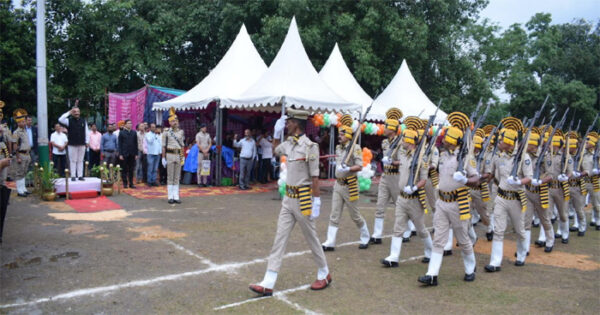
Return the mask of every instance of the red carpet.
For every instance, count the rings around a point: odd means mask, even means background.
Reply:
[[[103,196],[91,199],[86,199],[66,200],[65,202],[70,206],[76,211],[81,213],[88,212],[96,212],[108,210],[114,210],[123,209],[120,205]]]

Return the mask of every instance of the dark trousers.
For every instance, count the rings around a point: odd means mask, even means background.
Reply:
[[[122,174],[122,179],[124,187],[126,187],[129,185],[133,185],[133,177],[135,169],[135,155],[129,155],[122,158],[125,158],[121,161],[123,169]]]
[[[271,180],[274,178],[273,173],[273,168],[271,164],[271,160],[272,159],[269,158],[265,159],[261,159],[260,162],[260,166],[259,168],[260,172],[259,177],[259,181],[262,183],[266,183],[270,176]]]
[[[2,241],[3,227],[6,215],[8,203],[10,197],[11,189],[7,188],[6,186],[2,185],[0,188],[0,244]]]
[[[52,156],[52,160],[54,164],[54,168],[61,177],[65,177],[66,161],[66,154],[61,155],[53,154]]]
[[[100,151],[95,151],[90,149],[89,152],[89,165],[90,169],[100,164]]]

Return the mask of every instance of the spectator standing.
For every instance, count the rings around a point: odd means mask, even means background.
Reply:
[[[200,131],[196,135],[195,139],[199,150],[198,155],[198,159],[197,180],[199,186],[207,187],[208,183],[208,176],[201,176],[201,171],[204,160],[210,160],[210,150],[212,143],[211,137],[208,133],[206,124],[200,124]]]
[[[80,116],[80,108],[76,107],[63,114],[59,119],[59,122],[67,127],[68,132],[67,136],[68,140],[68,152],[70,163],[70,169],[72,176],[72,181],[76,181],[78,176],[80,180],[84,180],[83,166],[85,151],[88,144],[89,138],[87,122],[82,118]]]
[[[244,132],[245,136],[244,138],[238,141],[237,138],[237,133],[234,137],[234,147],[241,149],[240,156],[240,173],[239,186],[241,190],[248,190],[252,170],[253,162],[257,155],[257,151],[256,144],[255,140],[252,138],[250,129],[246,129]]]
[[[266,130],[263,130],[261,135],[258,140],[258,144],[261,149],[262,153],[259,168],[261,172],[259,175],[259,181],[264,184],[273,179],[273,168],[271,162],[273,155],[272,139],[268,134]]]
[[[111,164],[116,165],[117,161],[118,139],[114,132],[116,128],[114,123],[110,123],[108,126],[107,131],[101,138],[100,147],[103,157],[102,162],[106,162],[108,166]]]
[[[33,124],[33,120],[31,116],[27,116],[26,123],[26,129],[29,139],[31,145],[32,145],[30,153],[31,161],[30,166],[32,166],[36,161],[37,163],[38,146],[37,139],[38,138],[37,129]]]
[[[66,162],[67,162],[66,155],[66,150],[68,143],[67,135],[63,131],[63,127],[57,123],[54,127],[55,131],[51,135],[50,140],[52,147],[52,159],[54,166],[60,176],[63,177],[65,176]]]
[[[124,129],[119,134],[118,140],[119,154],[119,160],[121,161],[123,169],[122,175],[123,187],[136,188],[133,183],[133,178],[136,158],[138,158],[137,133],[131,129],[132,127],[132,122],[128,118],[125,122]]]
[[[137,183],[146,182],[147,178],[147,173],[146,154],[144,146],[145,135],[146,131],[146,127],[145,123],[140,123],[137,127],[137,139],[138,157],[136,163],[136,175]]]
[[[90,162],[89,167],[92,168],[95,166],[99,165],[100,161],[101,149],[100,151],[102,134],[98,132],[96,124],[90,124],[89,141],[89,158]]]
[[[157,173],[158,167],[162,152],[162,148],[160,128],[157,128],[155,124],[150,124],[150,130],[145,135],[145,141],[147,145],[147,182],[146,180],[148,186],[159,186],[156,182],[157,177]]]

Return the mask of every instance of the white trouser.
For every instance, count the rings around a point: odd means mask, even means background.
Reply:
[[[70,165],[70,171],[72,177],[84,177],[83,169],[83,165],[86,146],[82,145],[76,146],[68,145],[68,150]]]

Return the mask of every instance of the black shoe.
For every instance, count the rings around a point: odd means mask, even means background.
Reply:
[[[535,224],[537,223],[532,223],[532,226],[536,228],[537,228],[541,225],[539,223]]]
[[[128,186],[132,189],[135,189],[137,187],[135,185],[131,184]]]
[[[474,272],[470,274],[465,274],[464,279],[464,281],[469,282],[471,282],[475,280],[475,272]]]
[[[574,215],[570,215],[567,217],[571,220],[573,220],[574,219]]]
[[[555,234],[555,239],[561,239],[562,237],[563,236],[559,234]]]
[[[402,243],[405,243],[410,242],[410,238],[403,238],[402,241]]]
[[[566,239],[562,239],[561,242],[561,243],[566,244],[570,243],[569,242],[569,240],[567,237]]]
[[[84,177],[79,177],[78,179],[81,181],[85,181]]]
[[[551,219],[551,223],[554,224],[556,222],[557,218],[556,217]]]
[[[17,196],[20,197],[26,198],[28,195],[24,193],[23,194],[19,193],[18,192]]]
[[[477,226],[477,223],[473,223],[472,226],[475,227]]]
[[[515,266],[516,266],[520,267],[525,265],[526,264],[522,261],[517,260],[516,262],[515,260]]]
[[[546,243],[547,242],[544,242],[537,240],[533,243],[538,247],[545,247]]]
[[[369,241],[370,244],[382,244],[382,239],[380,238],[375,238],[371,237]]]
[[[498,266],[498,267],[490,265],[487,265],[483,268],[488,272],[499,272],[501,269],[502,268]]]
[[[386,260],[387,259],[382,259],[380,263],[386,267],[390,268],[397,267],[399,266],[398,262],[394,262]]]
[[[452,251],[453,250],[444,250],[443,256],[449,256],[453,254]]]
[[[369,243],[365,243],[367,244],[361,244],[357,247],[360,249],[367,249],[369,247]]]
[[[571,226],[569,229],[570,232],[576,232],[580,229],[577,227]]]
[[[76,177],[72,177],[71,180],[71,181],[75,181],[78,179]]]
[[[173,201],[175,202],[173,203],[179,204],[183,203],[178,199]]]
[[[418,281],[426,286],[437,286],[438,284],[438,277],[436,276],[432,276],[426,275],[418,278]]]
[[[420,261],[423,263],[429,263],[430,262],[430,258],[426,257],[425,257]]]
[[[432,227],[431,234],[434,234],[435,233],[435,229],[433,228]]]
[[[416,236],[417,234],[417,232],[415,231],[411,231],[411,236]]]
[[[553,246],[546,246],[544,250],[545,253],[549,253],[552,252],[553,248]]]
[[[595,229],[598,230],[600,230],[600,225],[596,225]]]
[[[29,191],[25,191],[25,194],[28,195],[32,194],[33,193]]]
[[[323,251],[334,251],[335,249],[335,247],[331,247],[322,245]]]
[[[493,232],[487,232],[486,235],[487,241],[492,241],[493,239]]]
[[[517,253],[515,251],[514,257],[517,257]],[[527,252],[526,256],[530,256],[528,255],[531,253]]]
[[[579,231],[577,234],[578,237],[582,237],[585,236],[585,231]]]
[[[174,202],[174,200],[173,199],[169,199],[168,202],[169,204],[173,204]]]
[[[589,226],[590,225],[592,227],[596,226],[596,223],[594,222],[590,222]]]

